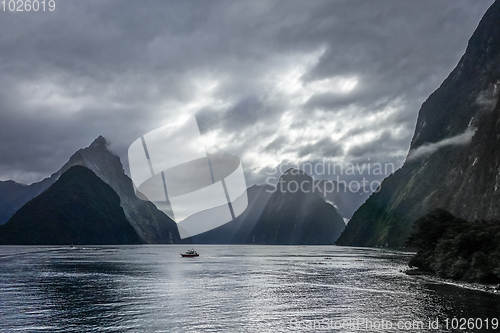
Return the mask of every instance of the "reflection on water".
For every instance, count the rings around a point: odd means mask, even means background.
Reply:
[[[167,246],[125,246],[80,248],[46,247],[0,247],[0,331],[51,332],[265,332],[318,331],[357,332],[362,331],[373,332],[378,327],[365,325],[392,324],[378,331],[400,332],[396,324],[424,322],[425,329],[407,326],[405,332],[450,332],[443,326],[445,318],[492,318],[500,314],[499,296],[407,276],[400,272],[409,258],[409,254],[385,250],[350,248],[331,246],[197,246],[200,258],[181,258],[179,253],[186,251],[185,245]],[[440,326],[437,330],[428,329],[428,322],[438,319]],[[343,327],[333,327],[344,323]]]

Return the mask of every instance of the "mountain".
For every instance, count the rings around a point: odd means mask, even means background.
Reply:
[[[99,178],[90,170],[81,166],[74,166],[67,170],[52,186],[19,209],[6,224],[0,226],[0,244],[47,245],[84,244],[134,244],[141,243],[139,236],[127,219],[120,204],[120,198],[113,189]]]
[[[138,234],[142,242],[149,243],[177,243],[181,242],[176,223],[158,209],[151,202],[143,201],[136,197],[131,179],[124,173],[123,166],[119,158],[108,150],[106,139],[100,135],[88,148],[78,150],[60,170],[42,181],[28,186],[24,185],[14,185],[18,193],[10,198],[0,197],[0,210],[3,214],[4,218],[8,218],[26,203],[37,196],[55,183],[64,172],[77,165],[84,166],[91,170],[102,180],[113,188],[120,198],[125,215]],[[0,193],[11,185],[4,182],[0,186]],[[4,209],[10,205],[11,209]]]
[[[100,136],[87,148],[78,150],[63,167],[62,172],[74,165],[82,165],[94,171],[97,176],[112,187],[119,196],[126,216],[138,234],[142,241],[146,243],[181,243],[176,223],[161,211],[151,202],[140,200],[135,194],[132,181],[124,172],[123,167],[119,157],[110,152],[107,147],[107,143],[104,137]]]
[[[280,244],[284,245],[307,244],[333,244],[345,227],[343,220],[332,205],[324,201],[322,197],[313,191],[313,179],[303,171],[292,168],[284,172],[277,185],[276,190],[270,197],[257,222],[248,236],[247,243],[260,244]]]
[[[403,167],[384,180],[379,193],[374,193],[356,212],[338,241],[339,245],[402,247],[411,232],[413,221],[436,208],[443,208],[455,216],[467,220],[486,219],[491,220],[500,218],[500,107],[498,101],[500,86],[500,1],[497,0],[486,12],[469,42],[465,53],[454,70],[436,91],[425,101],[420,110],[409,153]]]
[[[272,185],[255,185],[247,189],[248,206],[246,210],[232,221],[225,224],[219,227],[193,237],[193,242],[199,244],[243,244],[247,243],[248,236],[259,219],[268,201],[275,189]]]

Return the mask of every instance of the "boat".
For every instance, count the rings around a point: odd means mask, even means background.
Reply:
[[[200,255],[193,249],[186,251],[186,253],[180,255],[183,257],[197,257]]]

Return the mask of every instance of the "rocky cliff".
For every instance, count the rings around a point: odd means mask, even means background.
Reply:
[[[337,243],[342,245],[402,247],[411,232],[413,221],[435,208],[443,208],[457,216],[468,220],[481,219],[494,219],[500,217],[500,112],[498,102],[498,95],[500,88],[500,1],[497,0],[487,11],[469,42],[466,52],[450,75],[422,106],[420,110],[409,154],[402,168],[384,180],[379,193],[375,193],[356,212]]]

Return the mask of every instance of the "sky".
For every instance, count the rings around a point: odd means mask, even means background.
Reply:
[[[463,54],[469,39],[492,0],[431,0],[407,1],[394,0],[236,1],[83,1],[55,0],[55,10],[42,12],[0,12],[0,180],[10,179],[28,184],[43,179],[59,169],[75,151],[88,145],[101,134],[110,142],[110,149],[119,155],[128,174],[127,148],[140,136],[162,126],[195,116],[208,153],[229,153],[240,157],[248,186],[268,182],[276,167],[312,163],[361,164],[365,163],[401,166],[407,155],[420,106],[454,68]],[[368,176],[381,181],[387,173]],[[318,178],[333,178],[330,174]]]

